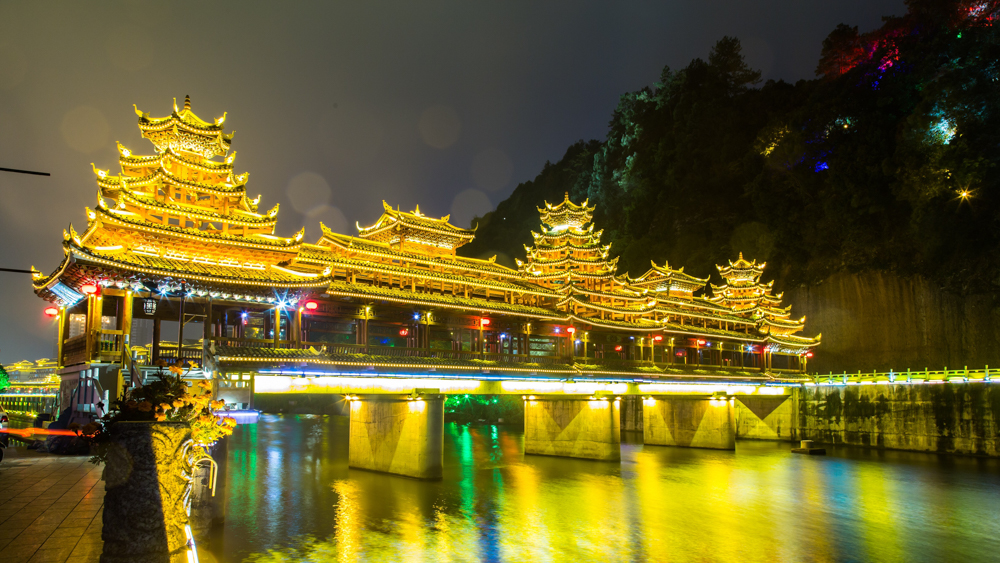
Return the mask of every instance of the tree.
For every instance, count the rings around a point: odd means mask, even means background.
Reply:
[[[714,70],[727,86],[730,95],[742,92],[761,81],[761,72],[750,68],[746,63],[742,54],[742,47],[738,38],[725,36],[714,45],[709,56],[709,65]]]
[[[842,75],[857,65],[864,56],[861,39],[858,33],[858,28],[843,24],[839,24],[824,40],[820,60],[816,69],[816,75],[830,78]]]

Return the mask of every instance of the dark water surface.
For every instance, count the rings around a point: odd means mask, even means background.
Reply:
[[[736,453],[641,445],[641,434],[624,438],[621,464],[523,455],[521,431],[495,426],[445,425],[444,480],[431,483],[348,468],[348,420],[340,416],[263,416],[257,425],[239,425],[229,444],[227,520],[224,533],[207,544],[201,561],[534,561],[1000,561],[1000,461],[836,448],[826,457],[791,455],[788,443],[739,442]]]

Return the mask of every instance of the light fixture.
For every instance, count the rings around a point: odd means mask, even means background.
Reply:
[[[55,317],[59,315],[59,309],[54,306],[50,306],[44,309],[44,314],[47,316],[51,317]]]

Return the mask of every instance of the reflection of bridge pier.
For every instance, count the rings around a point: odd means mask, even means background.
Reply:
[[[525,400],[525,429],[524,448],[525,454],[549,455],[609,461],[621,460],[620,447],[620,399],[612,396],[561,396],[528,396]]]
[[[425,394],[417,391],[410,395],[383,394],[357,395],[350,396],[349,467],[392,473],[422,479],[438,479],[442,478],[443,456],[444,396],[439,394]]]

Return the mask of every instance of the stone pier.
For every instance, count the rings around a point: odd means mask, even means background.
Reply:
[[[350,399],[349,467],[384,472],[422,479],[438,479],[442,477],[443,453],[444,399],[443,395],[354,395]]]
[[[643,430],[644,444],[734,450],[736,425],[733,401],[731,397],[685,396],[652,396],[643,399]]]
[[[572,397],[571,396],[529,397],[525,400],[525,435],[524,442],[525,454],[549,455],[609,461],[621,460],[620,447],[620,400],[612,397]]]

